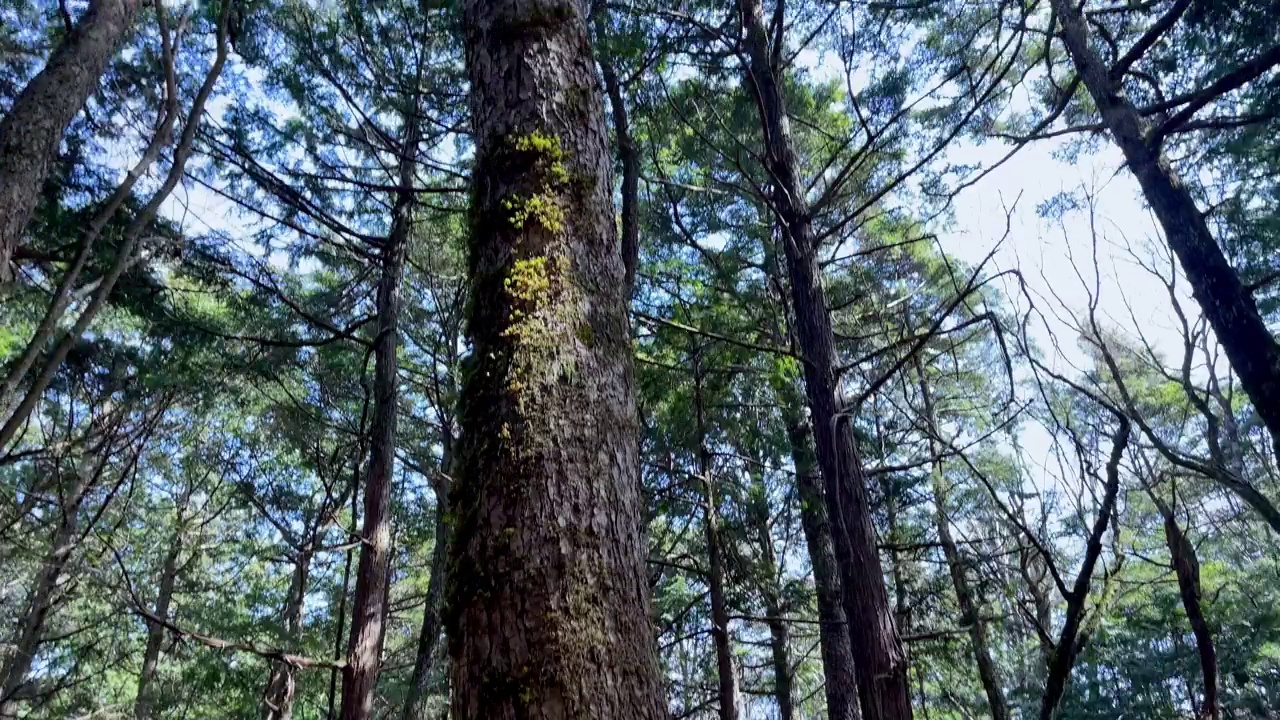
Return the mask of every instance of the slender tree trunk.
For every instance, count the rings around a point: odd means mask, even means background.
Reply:
[[[528,717],[652,720],[666,717],[665,695],[660,680],[645,567],[646,546],[641,509],[636,415],[626,303],[625,270],[613,214],[611,168],[599,83],[589,45],[584,4],[575,0],[468,0],[464,20],[476,154],[469,272],[473,299],[468,325],[472,349],[462,393],[455,539],[451,552],[446,622],[453,665],[453,718],[463,720]]]
[[[831,321],[817,257],[816,240],[798,173],[781,86],[773,65],[760,0],[740,0],[749,66],[746,80],[758,100],[767,167],[771,175],[772,203],[781,223],[800,349],[804,360],[805,384],[813,423],[817,457],[826,488],[826,498],[855,658],[863,715],[869,720],[903,720],[912,716],[905,653],[889,606],[861,464],[848,422],[836,416],[837,362]]]
[[[754,503],[748,511],[749,520],[759,545],[761,589],[770,635],[770,642],[774,681],[774,695],[777,703],[779,720],[793,720],[796,716],[792,678],[790,644],[790,627],[785,617],[789,609],[783,601],[779,569],[770,526],[770,512],[767,502],[762,498],[760,502]]]
[[[1062,29],[1060,35],[1083,82],[1142,189],[1192,287],[1194,295],[1245,390],[1276,444],[1280,444],[1280,346],[1268,329],[1250,293],[1228,261],[1211,232],[1205,216],[1163,152],[1158,139],[1120,87],[1120,79],[1114,77],[1090,42],[1088,26],[1078,4],[1067,0],[1051,0]]]
[[[694,381],[694,404],[696,421],[698,468],[703,491],[703,527],[708,561],[707,580],[712,619],[712,629],[717,665],[718,693],[718,715],[721,720],[739,720],[737,675],[734,665],[726,595],[723,553],[719,525],[719,511],[713,479],[712,457],[707,447],[707,435],[703,388],[703,373],[700,348],[695,347],[692,353],[692,366]]]
[[[58,583],[74,551],[80,535],[80,510],[89,489],[97,480],[105,466],[105,460],[92,463],[86,462],[76,470],[74,483],[68,490],[50,546],[25,605],[25,612],[16,624],[12,652],[0,673],[3,683],[0,687],[0,720],[10,720],[18,717],[21,690],[31,670],[35,656],[44,633],[46,621],[56,599]]]
[[[951,531],[950,501],[941,456],[942,451],[933,396],[923,367],[917,359],[914,364],[919,380],[925,420],[930,434],[929,442],[930,452],[934,458],[931,479],[935,510],[934,517],[938,536],[948,568],[960,613],[961,626],[968,628],[973,656],[988,703],[992,720],[1008,720],[1010,714],[999,670],[991,655],[986,625],[969,582],[965,560],[960,553]]]
[[[284,637],[280,647],[290,647],[296,645],[302,635],[302,616],[310,575],[311,565],[318,542],[314,535],[298,552],[281,617]],[[264,696],[261,720],[292,720],[296,686],[296,667],[286,663],[273,662]]]
[[[1215,644],[1201,605],[1201,594],[1198,557],[1195,548],[1179,525],[1172,509],[1159,498],[1152,489],[1148,488],[1148,492],[1162,516],[1165,534],[1185,613],[1195,638],[1202,674],[1204,690],[1203,702],[1197,716],[1202,720],[1218,720],[1220,713],[1218,698],[1218,668]]]
[[[452,475],[453,441],[451,425],[446,422],[442,428],[441,473],[434,484],[437,503],[434,544],[430,568],[430,576],[415,660],[402,720],[428,720],[426,701],[428,696],[438,640],[442,630],[442,601],[446,580],[450,528],[449,519],[449,497],[452,486],[450,479]]]
[[[0,122],[0,283],[12,280],[10,264],[15,250],[36,208],[43,184],[48,177],[66,128],[95,91],[109,63],[123,42],[142,4],[141,0],[92,0],[85,14],[52,55],[46,65],[26,86],[15,100],[9,112]]]
[[[801,507],[801,521],[815,582],[820,624],[819,636],[829,720],[856,720],[861,717],[858,701],[858,691],[853,652],[843,604],[840,579],[820,475],[816,463],[809,426],[800,419],[797,412],[787,426]]]
[[[1051,656],[1041,705],[1040,720],[1052,720],[1064,693],[1080,647],[1081,630],[1094,571],[1102,550],[1102,540],[1112,516],[1119,490],[1119,464],[1130,440],[1130,423],[1125,417],[1117,417],[1118,427],[1112,438],[1112,449],[1107,463],[1103,498],[1086,543],[1084,559],[1068,596],[1064,625]]]
[[[153,685],[158,668],[160,656],[165,636],[165,629],[159,624],[153,623],[148,626],[147,641],[145,647],[134,707],[135,720],[148,720],[153,716],[155,697]],[[180,511],[162,567],[156,600],[153,611],[154,615],[163,620],[169,620],[169,611],[178,575],[178,562],[183,550],[183,519]]]
[[[622,87],[611,59],[601,58],[600,65],[611,112],[617,145],[617,153],[622,172],[621,193],[621,240],[627,287],[632,287],[638,263],[639,241],[638,193],[639,183],[639,155],[630,132],[629,118]]]
[[[341,720],[367,720],[372,717],[374,694],[381,667],[381,657],[385,634],[384,611],[389,594],[391,546],[391,496],[395,459],[398,406],[398,366],[397,357],[403,269],[413,220],[413,190],[419,141],[418,123],[407,113],[399,170],[399,186],[394,207],[391,229],[380,251],[382,272],[377,291],[377,315],[374,353],[373,414],[371,432],[369,469],[365,479],[364,506],[347,667],[343,671]]]

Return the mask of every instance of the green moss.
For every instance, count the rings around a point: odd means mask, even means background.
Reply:
[[[576,333],[578,340],[588,348],[594,347],[595,339],[595,335],[594,330],[588,322],[582,322],[577,326]]]

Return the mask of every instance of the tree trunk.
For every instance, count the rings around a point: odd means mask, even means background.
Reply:
[[[311,564],[319,539],[314,535],[298,553],[281,617],[285,637],[281,647],[295,646],[302,634],[302,615],[310,574]],[[261,716],[262,720],[291,720],[296,688],[296,667],[287,663],[273,662],[265,693]]]
[[[1053,8],[1060,22],[1063,42],[1084,84],[1143,191],[1191,285],[1194,295],[1245,390],[1276,444],[1280,447],[1280,348],[1261,316],[1251,295],[1223,253],[1193,197],[1169,162],[1144,120],[1090,43],[1088,27],[1081,11],[1069,0],[1052,0]]]
[[[166,176],[146,204],[133,218],[123,232],[123,242],[110,267],[100,279],[91,299],[69,330],[63,334],[46,358],[40,371],[16,407],[0,428],[0,451],[7,447],[24,424],[63,362],[97,315],[105,306],[117,281],[134,262],[143,236],[157,216],[163,204],[184,176],[185,165],[193,151],[196,134],[203,118],[205,108],[227,59],[229,42],[228,31],[232,2],[222,5],[218,21],[215,57],[192,103]],[[9,411],[6,406],[0,412]]]
[[[428,720],[426,701],[428,696],[436,649],[442,627],[442,601],[446,580],[450,527],[449,520],[449,498],[452,484],[449,479],[452,474],[453,440],[450,424],[446,421],[441,429],[442,439],[441,471],[434,485],[437,502],[434,543],[430,568],[430,576],[425,605],[423,622],[421,626],[413,671],[405,704],[403,720]]]
[[[419,135],[418,121],[406,112],[405,134],[402,142],[397,192],[390,231],[380,250],[382,272],[377,291],[377,316],[374,342],[375,370],[373,388],[374,395],[369,467],[365,480],[360,550],[357,570],[347,668],[344,668],[340,717],[344,720],[367,720],[372,717],[374,694],[380,670],[385,629],[384,612],[390,587],[391,529],[391,501],[395,456],[398,407],[398,366],[397,357],[403,269],[413,220],[413,185],[416,169]]]
[[[703,491],[703,522],[704,538],[707,548],[707,577],[717,669],[718,691],[718,717],[722,720],[739,720],[737,677],[733,661],[732,638],[729,628],[729,614],[727,609],[723,552],[719,527],[719,512],[713,477],[712,457],[707,447],[707,436],[703,389],[703,379],[700,348],[695,347],[692,353],[692,368],[694,380],[694,402],[696,421],[698,469]]]
[[[795,707],[792,678],[790,644],[790,629],[786,616],[789,609],[783,601],[778,564],[769,522],[770,509],[763,493],[760,500],[750,507],[748,516],[759,546],[761,591],[770,632],[770,643],[774,682],[774,695],[777,703],[779,720],[795,720]]]
[[[45,66],[26,86],[15,100],[9,112],[0,122],[0,283],[13,279],[10,266],[14,252],[36,208],[43,184],[48,177],[67,127],[95,91],[110,61],[123,42],[142,4],[141,0],[91,0],[85,14],[52,55]]]
[[[1050,658],[1039,720],[1051,720],[1063,696],[1080,648],[1081,630],[1094,571],[1102,550],[1102,540],[1112,516],[1119,491],[1119,464],[1130,441],[1130,423],[1125,417],[1117,417],[1118,427],[1112,438],[1112,449],[1107,463],[1103,497],[1085,547],[1085,555],[1067,598],[1064,625]]]
[[[86,463],[76,471],[76,479],[66,495],[66,502],[59,510],[60,519],[54,532],[48,553],[43,561],[25,606],[26,611],[16,624],[12,652],[0,673],[3,684],[0,688],[0,720],[11,720],[18,717],[21,691],[30,672],[45,629],[45,624],[56,597],[58,583],[74,551],[80,535],[79,515],[85,496],[104,468],[105,460],[95,463]]]
[[[925,371],[917,359],[914,364],[919,380],[925,420],[930,434],[929,441],[930,453],[934,458],[931,476],[931,482],[934,499],[936,529],[955,592],[960,613],[960,626],[968,628],[973,656],[988,703],[992,720],[1008,720],[1010,714],[999,670],[991,655],[986,626],[968,579],[965,559],[961,555],[951,532],[951,518],[949,506],[949,493],[943,471],[942,451],[935,407]]]
[[[637,434],[624,264],[614,221],[608,140],[582,3],[575,0],[468,0],[464,20],[476,154],[469,272],[473,301],[467,326],[472,348],[462,393],[455,540],[451,549],[446,623],[453,666],[453,718],[463,720],[527,717],[650,720],[666,717],[665,697],[658,670],[645,567],[646,543],[642,524]]]
[[[760,0],[740,0],[749,65],[746,80],[756,94],[772,190],[772,205],[780,220],[801,353],[804,358],[805,383],[813,424],[818,463],[822,472],[837,561],[841,572],[844,604],[854,650],[863,714],[868,720],[903,720],[912,716],[907,676],[907,661],[889,604],[864,482],[865,478],[848,421],[840,422],[836,409],[837,364],[833,333],[818,261],[816,242],[792,144],[781,86],[773,68]]]
[[[1162,516],[1166,539],[1179,588],[1179,592],[1188,621],[1192,628],[1200,660],[1204,689],[1203,702],[1198,715],[1201,720],[1218,720],[1220,713],[1218,699],[1218,669],[1215,644],[1201,605],[1199,566],[1196,550],[1179,525],[1172,510],[1149,487],[1148,492]]]
[[[824,672],[827,714],[831,720],[858,720],[860,715],[854,658],[843,605],[839,572],[820,478],[816,464],[809,427],[797,415],[789,422],[788,432],[801,507],[801,521],[814,578],[820,622],[819,638]]]
[[[134,709],[135,720],[148,720],[152,717],[155,701],[153,683],[158,669],[159,661],[165,635],[165,628],[158,623],[151,623],[148,627],[147,641],[144,650],[142,667],[139,677]],[[155,616],[163,620],[169,620],[169,611],[178,574],[178,563],[183,547],[183,519],[180,511],[173,535],[161,569],[161,576],[153,612]]]

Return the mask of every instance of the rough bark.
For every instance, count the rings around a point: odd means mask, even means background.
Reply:
[[[801,520],[816,589],[820,625],[819,636],[825,683],[824,689],[827,701],[827,714],[831,720],[857,720],[860,716],[857,680],[849,631],[843,606],[841,584],[821,480],[817,466],[809,427],[797,415],[787,426],[801,507]]]
[[[931,480],[934,502],[934,516],[938,537],[952,582],[961,616],[961,626],[968,628],[972,653],[987,700],[992,720],[1008,720],[1010,714],[999,670],[991,655],[986,625],[970,584],[965,560],[960,553],[951,531],[949,490],[943,473],[942,452],[933,397],[924,369],[917,359],[915,369],[919,379],[924,416],[930,435],[930,452],[934,459]]]
[[[185,120],[182,132],[174,151],[172,163],[164,179],[143,208],[136,214],[123,232],[124,241],[110,267],[100,279],[90,301],[69,330],[64,333],[45,359],[40,371],[16,407],[0,428],[0,449],[6,448],[24,424],[63,362],[97,315],[105,306],[118,280],[135,261],[144,234],[151,226],[163,204],[184,176],[186,163],[193,151],[196,134],[204,115],[205,108],[227,59],[228,51],[228,23],[233,3],[227,2],[222,6],[218,22],[215,58],[200,87]]]
[[[1218,667],[1214,640],[1202,607],[1198,557],[1195,548],[1179,525],[1171,508],[1149,489],[1149,494],[1163,518],[1163,526],[1185,613],[1194,635],[1202,673],[1204,694],[1198,717],[1202,720],[1218,720],[1220,713],[1218,698]]]
[[[0,412],[8,412],[18,388],[50,340],[73,298],[73,290],[92,253],[97,241],[108,224],[131,195],[137,183],[159,159],[163,150],[170,143],[179,113],[178,83],[175,69],[176,51],[163,3],[155,7],[161,39],[161,56],[165,77],[165,101],[156,128],[142,154],[110,196],[102,204],[84,230],[74,257],[59,281],[42,319],[20,355],[12,362],[0,388]]]
[[[767,167],[771,176],[771,201],[781,227],[796,322],[796,332],[804,362],[805,387],[811,413],[819,468],[822,472],[837,561],[841,572],[844,605],[854,651],[863,715],[870,720],[899,720],[912,717],[907,675],[907,659],[889,605],[865,485],[865,477],[848,422],[841,422],[836,406],[837,362],[831,321],[817,257],[817,244],[791,138],[781,85],[774,69],[760,0],[740,0],[748,64],[746,80],[757,100]]]
[[[717,706],[719,720],[739,720],[739,711],[737,677],[734,665],[725,584],[724,555],[719,525],[719,511],[713,474],[712,457],[708,448],[703,386],[703,374],[700,349],[695,347],[692,353],[692,367],[694,382],[694,398],[698,467],[703,493],[703,530],[707,553],[707,576],[708,594],[711,607],[712,631],[717,667]]]
[[[153,715],[155,700],[153,685],[159,665],[159,661],[165,635],[165,628],[156,622],[149,625],[134,707],[135,720],[149,720]],[[183,519],[180,511],[161,570],[160,580],[153,612],[155,616],[167,621],[177,579],[179,559],[183,550]]]
[[[1160,139],[1122,90],[1119,81],[1090,44],[1089,29],[1078,4],[1067,0],[1052,0],[1052,6],[1060,23],[1062,40],[1106,127],[1123,153],[1184,272],[1191,285],[1194,295],[1245,391],[1272,436],[1273,442],[1280,443],[1280,345],[1269,331],[1251,295],[1223,253],[1193,197],[1160,148]]]
[[[1086,543],[1083,561],[1067,598],[1064,626],[1058,637],[1048,664],[1048,672],[1041,704],[1040,720],[1052,720],[1063,695],[1080,648],[1081,630],[1094,571],[1101,554],[1103,537],[1111,519],[1119,491],[1119,464],[1130,441],[1130,422],[1122,417],[1117,417],[1118,427],[1112,437],[1112,448],[1106,465],[1103,497]]]
[[[142,5],[141,0],[92,0],[85,14],[62,42],[41,71],[25,86],[0,124],[0,283],[8,282],[12,277],[10,265],[15,251],[37,205],[42,187],[49,175],[67,127],[95,91],[110,61],[123,42]]]
[[[467,326],[472,348],[462,390],[455,539],[451,549],[446,620],[453,674],[452,714],[455,719],[576,718],[653,720],[666,717],[645,573],[646,545],[641,510],[636,414],[627,315],[624,264],[613,213],[611,167],[601,93],[590,48],[583,4],[572,0],[468,0],[463,13],[476,153],[469,270],[473,298]]]
[[[414,667],[404,708],[403,720],[428,720],[426,701],[428,696],[438,641],[442,630],[442,602],[446,580],[450,528],[449,519],[453,448],[451,424],[445,422],[442,429],[441,473],[434,484],[437,502],[434,543],[430,568],[430,576],[422,623],[419,635]]]
[[[380,250],[381,275],[377,289],[374,358],[373,404],[368,469],[365,479],[361,541],[356,578],[347,665],[344,670],[340,716],[343,720],[367,720],[372,717],[374,694],[380,670],[385,628],[385,612],[390,584],[392,482],[394,473],[398,406],[398,351],[402,276],[413,219],[413,185],[419,141],[417,120],[407,121],[399,163],[398,186],[390,231]]]

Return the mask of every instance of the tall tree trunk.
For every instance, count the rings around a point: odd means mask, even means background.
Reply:
[[[704,538],[707,548],[707,573],[708,593],[711,606],[712,630],[717,666],[718,694],[718,715],[721,720],[739,720],[739,695],[734,664],[726,595],[723,550],[719,526],[719,511],[713,475],[712,457],[707,446],[707,434],[704,402],[703,373],[700,348],[694,347],[691,358],[694,381],[694,398],[698,467],[703,493],[703,522]]]
[[[918,359],[913,363],[919,380],[925,420],[930,435],[929,440],[930,453],[934,457],[931,479],[935,510],[934,516],[936,529],[955,592],[960,613],[960,626],[968,628],[973,656],[988,703],[992,720],[1008,720],[1010,714],[999,670],[991,655],[986,626],[970,585],[965,562],[952,535],[949,493],[943,471],[942,451],[933,396],[923,367]]]
[[[788,434],[800,501],[801,521],[814,578],[820,622],[819,636],[824,675],[828,717],[832,720],[857,720],[860,716],[857,680],[852,647],[843,604],[840,579],[822,485],[814,454],[809,426],[795,412],[788,425]]]
[[[770,526],[770,511],[766,497],[762,494],[760,500],[752,504],[748,511],[748,517],[759,547],[760,557],[760,588],[770,633],[770,643],[774,682],[774,695],[777,703],[779,720],[793,720],[796,716],[792,678],[790,644],[790,627],[785,615],[789,610],[783,600],[779,569]]]
[[[1158,138],[1120,87],[1120,78],[1114,77],[1090,42],[1088,26],[1078,4],[1067,0],[1052,0],[1053,9],[1060,22],[1062,40],[1085,86],[1144,193],[1192,287],[1194,295],[1245,390],[1276,444],[1280,448],[1280,346],[1268,329],[1250,293],[1228,261],[1211,232],[1205,216],[1163,152]]]
[[[441,429],[442,439],[441,470],[433,484],[437,501],[434,544],[430,568],[430,576],[422,623],[419,635],[414,667],[404,708],[403,720],[428,720],[426,701],[428,696],[436,649],[442,627],[442,601],[446,580],[450,528],[449,519],[453,449],[452,428],[446,421]]]
[[[0,122],[0,283],[12,280],[11,263],[14,252],[36,208],[43,184],[48,177],[65,130],[94,92],[110,61],[123,42],[142,4],[141,0],[91,0],[85,14],[52,55],[46,65],[26,86],[15,100],[9,112]]]
[[[0,720],[10,720],[18,717],[21,691],[26,681],[45,630],[45,624],[56,598],[58,584],[80,537],[80,511],[86,495],[105,467],[105,459],[94,462],[85,462],[76,470],[75,479],[65,496],[66,500],[59,510],[59,519],[46,554],[25,605],[25,612],[17,622],[12,642],[13,650],[0,674],[3,684],[0,688]]]
[[[456,720],[523,717],[652,720],[666,717],[665,694],[659,677],[645,568],[646,546],[641,510],[636,414],[626,302],[624,263],[614,221],[610,159],[600,89],[589,45],[584,4],[576,0],[467,0],[464,21],[476,153],[469,271],[473,302],[467,327],[472,349],[462,393],[455,539],[451,552],[446,623],[453,666],[453,715]]]
[[[837,365],[834,337],[817,255],[817,244],[791,138],[782,90],[772,60],[760,0],[739,0],[749,63],[747,81],[758,101],[767,168],[771,174],[772,205],[780,220],[801,353],[804,358],[805,385],[811,412],[818,462],[826,488],[826,499],[856,664],[863,715],[869,720],[903,720],[912,716],[905,654],[889,605],[865,485],[865,477],[849,423],[838,418],[836,405]]]
[[[312,560],[318,544],[318,536],[313,535],[298,552],[281,616],[284,638],[281,647],[295,646],[302,634],[302,616],[309,580]],[[287,663],[273,661],[265,692],[261,716],[262,720],[291,720],[296,690],[296,667]]]
[[[1148,493],[1154,502],[1163,519],[1164,530],[1185,613],[1194,635],[1200,662],[1204,691],[1203,702],[1198,715],[1201,720],[1218,720],[1220,713],[1218,698],[1218,668],[1215,644],[1201,605],[1201,596],[1199,564],[1195,548],[1179,525],[1172,509],[1158,497],[1152,489],[1148,487]]]
[[[165,634],[165,628],[156,622],[149,625],[133,712],[136,720],[149,720],[154,712],[155,695],[153,685],[157,671]],[[178,562],[183,550],[183,521],[181,509],[162,566],[156,601],[153,610],[154,615],[163,620],[169,620],[169,611],[178,575]]]
[[[360,551],[357,570],[347,668],[343,670],[341,720],[367,720],[372,717],[374,694],[381,667],[381,658],[385,631],[384,612],[389,595],[391,546],[391,499],[395,457],[398,404],[398,366],[397,357],[403,269],[413,220],[414,185],[420,131],[413,113],[406,113],[398,176],[398,186],[390,231],[379,252],[382,271],[377,290],[377,314],[374,350],[373,416],[371,429],[369,469],[365,479]]]

